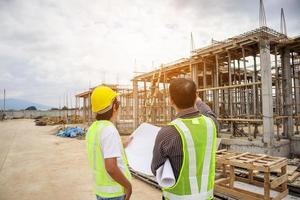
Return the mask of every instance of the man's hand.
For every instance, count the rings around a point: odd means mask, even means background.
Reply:
[[[133,138],[133,136],[129,136],[123,141],[123,145],[125,149],[131,142]]]
[[[125,189],[125,200],[129,200],[131,196],[132,192],[132,187],[130,184],[130,187],[126,188]]]

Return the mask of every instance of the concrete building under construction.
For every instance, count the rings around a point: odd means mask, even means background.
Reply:
[[[184,58],[170,64],[162,65],[160,69],[134,77],[133,81],[134,117],[134,127],[145,121],[158,125],[164,125],[174,117],[174,113],[168,103],[168,85],[171,79],[178,77],[189,77],[194,80],[198,88],[199,96],[212,108],[219,118],[221,125],[221,136],[225,138],[222,143],[233,148],[245,148],[258,152],[273,153],[281,155],[288,155],[290,150],[294,153],[300,153],[296,147],[299,128],[300,96],[299,86],[300,37],[294,38],[289,38],[284,34],[280,33],[265,26],[219,42],[215,41],[209,46],[193,50],[190,58]],[[242,137],[247,139],[241,141]]]
[[[300,138],[299,133],[300,115],[300,36],[292,38],[287,36],[283,10],[281,10],[281,32],[276,31],[266,26],[266,21],[262,3],[260,9],[260,28],[220,41],[214,41],[208,46],[192,50],[189,58],[183,58],[168,64],[163,64],[156,70],[135,76],[132,80],[133,85],[131,89],[122,89],[115,85],[115,89],[120,93],[121,106],[119,118],[126,126],[126,132],[130,132],[144,122],[150,123],[160,126],[166,125],[175,116],[175,112],[168,103],[168,87],[171,79],[178,77],[185,77],[193,79],[197,85],[199,96],[211,107],[218,117],[221,126],[219,136],[223,138],[222,145],[232,150],[245,151],[285,156],[291,154],[300,154]],[[92,89],[76,96],[83,99],[84,105],[82,109],[84,114],[84,119],[92,120],[88,100]]]

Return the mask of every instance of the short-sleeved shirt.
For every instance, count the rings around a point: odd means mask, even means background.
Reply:
[[[122,145],[120,136],[118,131],[115,126],[111,125],[104,128],[102,131],[100,139],[100,148],[104,159],[109,158],[117,158],[117,164],[118,166],[123,172],[124,168],[122,161]]]

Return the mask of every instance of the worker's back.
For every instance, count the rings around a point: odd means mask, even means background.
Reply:
[[[199,117],[181,119],[180,117],[170,123],[176,128],[176,129],[180,135],[182,143],[183,161],[179,176],[175,185],[170,188],[163,188],[164,196],[169,199],[186,196],[188,198],[192,196],[196,199],[208,199],[212,198],[213,194],[215,167],[216,138],[216,127],[213,121],[209,118],[202,115]]]

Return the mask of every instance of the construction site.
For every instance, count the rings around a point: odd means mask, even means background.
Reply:
[[[120,105],[116,125],[123,139],[129,136],[145,123],[160,127],[164,127],[175,118],[176,114],[169,101],[169,89],[170,81],[176,78],[190,78],[196,83],[198,96],[210,107],[217,117],[218,125],[218,139],[214,193],[215,199],[300,199],[300,36],[288,37],[284,12],[281,8],[280,30],[275,30],[267,26],[263,0],[260,4],[258,28],[220,41],[213,40],[206,46],[195,48],[192,33],[190,37],[191,47],[190,56],[159,65],[156,69],[146,73],[137,73],[132,77],[130,86],[114,84],[100,84],[110,87],[119,94],[118,98]],[[31,119],[5,120],[0,123],[0,130],[6,133],[1,135],[0,144],[0,162],[1,166],[0,177],[0,199],[4,200],[17,198],[26,199],[93,199],[94,195],[91,190],[92,178],[88,170],[84,138],[76,139],[53,137],[58,132],[72,126],[82,127],[84,136],[89,126],[96,120],[92,111],[91,94],[97,85],[75,95],[75,108],[71,111],[56,112],[55,117],[47,115],[43,116],[31,114],[19,118],[35,118],[40,125],[36,127]],[[133,195],[131,199],[161,199],[161,188],[154,176],[134,169],[128,162],[133,178]],[[23,144],[29,138],[31,145]],[[12,126],[14,120],[19,122]],[[22,135],[25,130],[28,134]],[[7,111],[6,116],[11,116]]]

